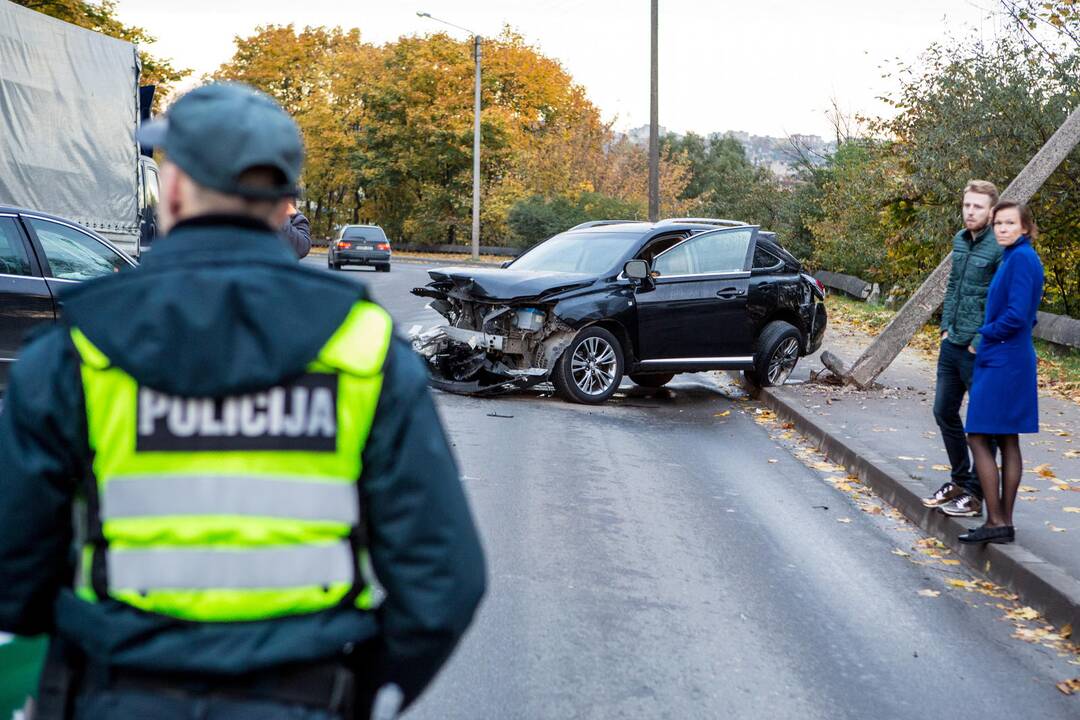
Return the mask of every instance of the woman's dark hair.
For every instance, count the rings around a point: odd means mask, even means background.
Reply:
[[[1015,208],[1018,212],[1024,233],[1032,240],[1037,239],[1039,231],[1031,210],[1027,204],[1011,201],[999,201],[992,209],[990,223],[993,224],[999,211],[1004,209]]]

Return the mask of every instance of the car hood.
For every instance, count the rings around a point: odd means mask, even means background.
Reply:
[[[434,285],[452,295],[465,299],[507,302],[541,297],[567,290],[586,286],[596,281],[596,277],[590,274],[504,269],[491,269],[468,267],[449,267],[429,270]]]

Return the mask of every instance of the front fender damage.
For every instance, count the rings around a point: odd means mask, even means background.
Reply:
[[[575,331],[554,317],[548,308],[474,302],[436,293],[423,293],[434,300],[428,306],[440,312],[449,322],[424,330],[415,325],[410,332],[412,346],[428,363],[432,387],[454,393],[472,395],[491,395],[523,389],[548,381],[558,359],[574,337]]]

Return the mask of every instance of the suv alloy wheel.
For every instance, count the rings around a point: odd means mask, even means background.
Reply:
[[[744,372],[745,377],[754,384],[763,387],[775,386],[784,384],[797,364],[801,348],[801,335],[798,329],[785,321],[772,321],[763,329],[756,343],[757,350],[754,362],[754,370]]]
[[[577,335],[555,365],[552,380],[558,394],[568,401],[586,404],[599,404],[610,398],[618,388],[622,379],[624,364],[621,346],[616,337],[604,328],[592,326],[584,329]]]

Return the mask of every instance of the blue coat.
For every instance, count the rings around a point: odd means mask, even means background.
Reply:
[[[968,433],[996,434],[1037,433],[1039,428],[1038,419],[1037,367],[1032,335],[1043,290],[1044,276],[1042,263],[1025,235],[1004,251],[1003,261],[989,288],[984,324],[977,330],[983,339],[977,351],[965,428]]]

